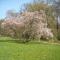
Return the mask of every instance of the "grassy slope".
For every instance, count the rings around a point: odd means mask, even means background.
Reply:
[[[60,45],[44,44],[40,43],[41,44],[37,43],[38,44],[34,43],[28,43],[30,44],[26,43],[26,44],[17,43],[13,41],[8,41],[8,39],[11,40],[11,38],[6,38],[8,37],[3,38],[5,37],[0,37],[0,60],[60,60]]]

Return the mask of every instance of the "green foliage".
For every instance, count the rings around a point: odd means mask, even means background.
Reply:
[[[60,27],[59,28],[57,32],[57,38],[60,41]],[[60,25],[59,25],[60,26]]]
[[[38,2],[36,3],[28,4],[25,6],[27,11],[37,11],[44,10],[48,7],[47,4],[39,3]]]

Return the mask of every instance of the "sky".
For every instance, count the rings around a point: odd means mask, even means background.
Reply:
[[[33,1],[31,0],[0,0],[0,19],[4,18],[6,16],[6,12],[9,10],[15,10],[17,12],[22,8],[23,4],[29,3]]]

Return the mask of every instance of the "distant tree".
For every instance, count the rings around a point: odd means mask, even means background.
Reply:
[[[10,18],[15,17],[17,17],[19,13],[18,13],[13,10],[8,10],[6,13],[6,17]]]
[[[60,0],[55,0],[53,6],[54,10],[56,14],[56,19],[57,25],[56,23],[57,27],[56,26],[57,29],[57,37],[59,41],[60,39],[60,26],[59,28],[60,24],[59,26],[60,22]]]

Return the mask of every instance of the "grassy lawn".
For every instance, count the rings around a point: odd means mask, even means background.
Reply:
[[[60,45],[51,44],[47,44],[46,42],[46,44],[40,43],[26,43],[26,44],[15,42],[17,41],[11,41],[12,38],[7,37],[9,38],[5,37],[0,37],[0,60],[60,60]]]

